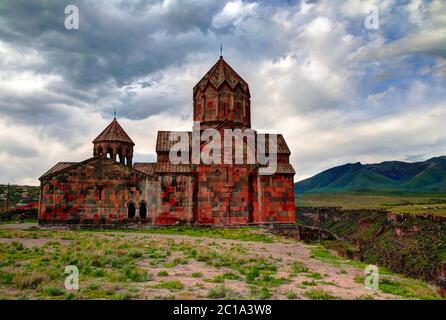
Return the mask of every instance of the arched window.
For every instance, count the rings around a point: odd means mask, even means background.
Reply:
[[[113,150],[112,148],[108,148],[107,151],[107,157],[111,159],[113,159]]]
[[[125,163],[124,162],[124,158],[122,149],[118,149],[117,152],[118,159],[121,164]]]
[[[145,202],[144,201],[140,203],[140,218],[142,219],[146,219],[147,217],[147,207]]]
[[[128,218],[130,219],[134,219],[135,217],[136,210],[135,205],[133,202],[130,202],[128,205]]]

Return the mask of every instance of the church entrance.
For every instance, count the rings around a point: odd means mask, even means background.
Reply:
[[[133,219],[135,218],[136,210],[135,204],[132,202],[131,201],[128,205],[128,217],[129,219]]]

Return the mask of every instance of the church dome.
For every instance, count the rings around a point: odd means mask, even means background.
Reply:
[[[133,150],[134,143],[115,118],[114,118],[112,122],[93,140],[94,148],[93,152],[94,156],[108,157],[128,166],[132,166]]]
[[[122,142],[129,143],[134,145],[134,143],[115,118],[114,118],[112,122],[93,140],[93,143],[109,141],[118,142]]]

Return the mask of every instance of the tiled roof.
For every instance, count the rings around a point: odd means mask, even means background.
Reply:
[[[114,119],[99,135],[96,139],[93,140],[93,143],[107,141],[114,141],[125,142],[130,143],[134,145],[134,143],[124,130],[120,125],[116,119]]]
[[[231,88],[231,90],[235,88],[237,84],[240,84],[244,91],[246,92],[250,91],[248,85],[221,56],[216,64],[212,67],[193,89],[194,94],[199,87],[203,91],[209,82],[216,88],[219,88],[222,83],[226,81]]]
[[[178,140],[176,141],[170,141],[169,138],[171,133],[180,134],[187,133],[189,137],[189,146],[191,146],[191,137],[192,133],[190,132],[170,131],[158,131],[156,146],[156,151],[159,152],[168,152],[170,151],[172,146],[176,144]]]
[[[59,162],[39,178],[39,180],[40,180],[48,176],[63,170],[73,165],[78,164],[75,162]]]
[[[278,164],[276,173],[279,174],[294,174],[296,173],[292,165],[290,164]]]
[[[192,165],[183,164],[173,165],[175,164],[165,163],[158,163],[155,168],[155,172],[160,173],[191,173],[192,171]]]
[[[169,163],[135,163],[133,168],[144,173],[148,175],[153,175],[156,173],[191,173],[192,171],[192,165],[184,164],[179,164],[177,165]]]
[[[277,153],[280,154],[291,154],[291,153],[284,138],[282,134],[278,134],[277,137]],[[265,148],[267,152],[269,149],[269,136],[267,133],[265,136]]]
[[[155,171],[155,169],[156,163],[135,163],[133,166],[133,168],[144,173],[148,175],[153,175]]]
[[[58,163],[38,179],[41,180],[46,179],[59,174],[70,169],[75,166],[80,166],[84,165],[93,161],[104,161],[110,164],[115,164],[123,167],[129,170],[135,170],[141,173],[147,175],[151,175],[146,172],[133,167],[129,167],[125,165],[108,158],[102,157],[92,157],[81,162],[60,162]],[[142,163],[141,165],[147,165],[149,164]]]
[[[295,173],[295,171],[292,165],[290,164],[277,164],[276,170],[274,174],[290,174],[294,175]],[[266,166],[262,166],[260,167],[264,167]]]

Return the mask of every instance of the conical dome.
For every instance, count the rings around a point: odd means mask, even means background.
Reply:
[[[132,167],[133,149],[134,143],[115,118],[113,120],[93,141],[94,146],[93,153],[94,156],[107,156],[112,159],[117,160],[121,163]]]
[[[208,84],[212,84],[213,87],[218,90],[222,84],[226,81],[226,82],[232,90],[239,84],[244,92],[249,94],[249,87],[246,81],[244,81],[230,65],[226,62],[222,56],[221,56],[217,62],[206,74],[197,84],[194,88],[194,96],[198,89],[205,90]]]
[[[250,94],[248,85],[221,56],[214,65],[198,83],[193,90],[194,107],[193,114],[194,121],[199,121],[202,128],[214,128],[219,127],[224,123],[228,123],[231,127],[250,128],[251,124],[250,111]]]
[[[98,136],[97,138],[93,140],[93,143],[102,142],[124,142],[129,143],[134,145],[134,143],[115,118]]]

